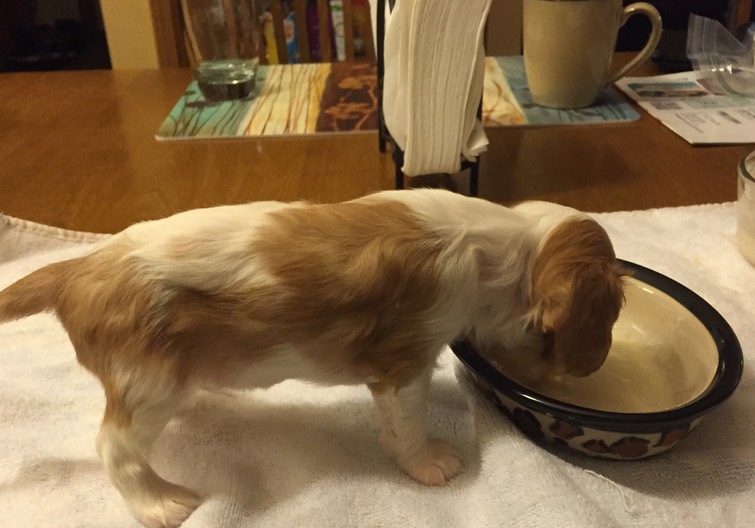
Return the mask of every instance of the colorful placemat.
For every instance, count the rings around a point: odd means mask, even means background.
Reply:
[[[198,138],[202,139],[247,136],[275,136],[305,134],[372,131],[377,130],[376,68],[370,64],[320,63],[314,64],[279,65],[259,66],[256,96],[248,100],[217,102],[206,101],[194,81],[190,84],[156,134],[157,140],[166,140]]]
[[[641,115],[614,88],[608,87],[603,90],[597,102],[590,107],[572,110],[564,110],[542,107],[533,102],[528,85],[522,56],[486,57],[483,105],[483,123],[485,127],[502,126],[552,125],[566,125],[637,121]]]
[[[314,64],[277,65],[259,66],[255,97],[247,100],[222,102],[206,101],[193,81],[155,134],[158,140],[170,140],[297,135],[327,133],[348,133],[376,131],[378,127],[376,66],[362,63],[318,63]],[[543,125],[565,125],[630,121],[640,119],[637,111],[612,88],[607,88],[594,106],[577,110],[560,110],[541,107],[532,102],[521,56],[486,57],[482,120],[485,127]]]

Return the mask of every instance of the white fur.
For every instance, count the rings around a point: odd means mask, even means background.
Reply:
[[[260,267],[253,264],[254,255],[249,254],[248,248],[255,229],[264,224],[268,213],[298,206],[300,204],[266,201],[232,206],[223,206],[186,211],[161,220],[135,224],[110,239],[105,245],[126,244],[134,248],[124,257],[138,263],[145,275],[157,278],[167,278],[178,285],[210,291],[222,289],[230,284],[248,282],[273,282]],[[172,247],[180,240],[196,243],[196,250],[189,258],[183,257],[179,259],[171,254]]]
[[[399,466],[418,481],[432,485],[441,485],[460,471],[463,465],[460,453],[451,445],[441,440],[427,438],[425,426],[428,391],[432,370],[428,368],[426,372],[404,387],[395,392],[373,393],[381,425],[381,443],[388,453],[395,457]]]
[[[479,198],[472,198],[438,189],[423,189],[416,191],[386,191],[371,195],[365,199],[381,200],[386,198],[399,201],[409,206],[426,226],[452,241],[448,251],[451,258],[446,269],[447,279],[444,283],[448,289],[444,306],[452,308],[444,314],[440,306],[434,311],[432,325],[450,327],[462,320],[467,323],[461,332],[473,331],[478,343],[494,343],[502,348],[524,352],[539,352],[540,341],[525,329],[532,315],[528,310],[530,274],[534,259],[550,232],[563,221],[575,217],[588,218],[586,214],[572,208],[548,202],[536,201],[524,202],[510,209]],[[484,253],[493,264],[489,269],[478,269],[475,263],[479,252]],[[480,280],[481,275],[489,276],[487,280]]]

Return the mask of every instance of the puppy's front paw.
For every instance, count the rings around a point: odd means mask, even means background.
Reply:
[[[406,455],[398,458],[398,463],[405,472],[418,481],[427,485],[440,486],[445,485],[448,480],[461,472],[463,465],[462,457],[458,450],[447,442],[437,439],[429,439],[425,445],[417,452],[411,455]]]
[[[165,482],[159,495],[147,497],[130,505],[135,515],[142,524],[149,528],[178,528],[202,502],[202,498],[194,492],[186,488]]]

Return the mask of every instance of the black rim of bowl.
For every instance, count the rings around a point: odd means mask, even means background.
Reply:
[[[452,350],[463,363],[494,389],[525,407],[544,414],[592,428],[620,432],[650,433],[666,430],[687,424],[696,418],[710,411],[725,401],[737,387],[743,371],[743,358],[740,344],[730,325],[710,304],[686,287],[668,277],[650,269],[628,261],[620,260],[623,266],[629,270],[634,278],[667,294],[696,316],[709,332],[718,350],[719,360],[717,371],[707,389],[695,399],[680,407],[655,413],[625,413],[596,410],[562,402],[538,393],[519,384],[504,375],[485,359],[478,355],[470,343],[463,339],[451,344]]]

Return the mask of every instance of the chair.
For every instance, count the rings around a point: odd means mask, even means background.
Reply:
[[[378,146],[380,152],[386,152],[390,143],[395,170],[395,189],[401,189],[405,188],[405,176],[401,168],[404,163],[404,153],[394,141],[385,124],[383,112],[383,81],[385,72],[384,55],[384,49],[386,0],[377,0],[376,28],[377,56],[378,116]],[[479,186],[479,158],[473,161],[464,160],[461,165],[460,174],[469,170],[469,194],[477,197]],[[396,0],[387,0],[390,12],[394,9]],[[482,115],[482,100],[477,111],[478,120]]]
[[[288,3],[293,9],[298,49],[298,62],[333,62],[338,61],[332,28],[332,7],[342,4],[343,12],[344,60],[350,62],[361,60],[369,62],[375,62],[375,53],[370,22],[355,24],[354,0],[341,0],[337,3],[332,0],[294,0]],[[267,62],[267,57],[273,55],[278,58],[278,63],[289,63],[286,36],[286,25],[283,0],[272,0],[265,2],[258,0],[221,0],[231,41],[236,42],[238,46],[255,45],[259,46],[262,64]],[[194,15],[193,9],[208,0],[180,0],[181,13],[184,29],[185,43],[191,63],[196,65],[204,59],[208,45],[207,28]],[[241,35],[250,33],[239,31],[240,24],[247,20],[254,23],[259,22],[261,18],[267,19],[267,23],[271,24],[275,48],[273,53],[267,53],[267,45],[262,30],[253,32],[259,36],[259,42],[255,43],[245,42]],[[328,20],[327,24],[318,23],[318,35],[310,35],[306,23],[307,18],[308,2],[312,8],[316,6],[317,20]],[[357,39],[362,45],[362,54],[357,53]],[[316,43],[320,49],[313,51],[311,43]],[[262,11],[263,3],[268,7]],[[335,27],[340,36],[339,26]]]
[[[727,12],[726,19],[728,28],[733,31],[738,31],[742,28],[749,25],[753,20],[753,0],[730,0],[727,7]]]

